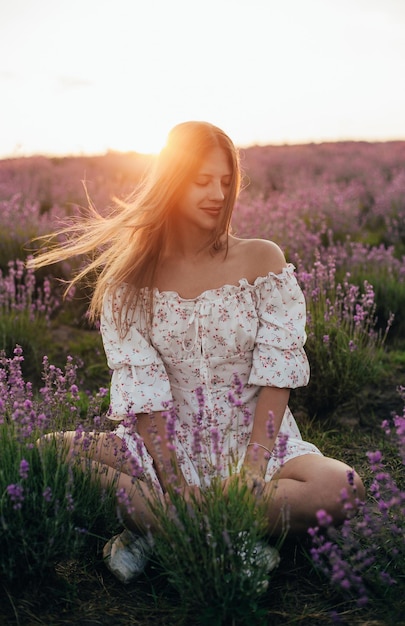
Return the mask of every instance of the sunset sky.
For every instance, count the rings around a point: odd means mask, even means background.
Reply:
[[[30,154],[92,154],[111,150],[153,152],[159,149],[172,125],[189,119],[203,119],[221,126],[239,146],[351,139],[374,140],[405,139],[405,0],[0,0],[0,158]]]

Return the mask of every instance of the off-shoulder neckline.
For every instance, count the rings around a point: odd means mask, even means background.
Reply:
[[[176,290],[164,290],[160,291],[156,286],[153,290],[154,297],[161,299],[168,298],[176,298],[176,300],[183,302],[195,302],[205,298],[210,298],[210,296],[222,295],[224,293],[228,293],[238,291],[242,288],[254,289],[271,279],[278,281],[284,281],[294,275],[295,267],[292,263],[288,263],[279,273],[270,272],[264,276],[258,276],[253,283],[250,283],[247,278],[242,277],[238,282],[234,284],[228,283],[216,288],[212,288],[205,290],[195,297],[191,298],[184,298]]]

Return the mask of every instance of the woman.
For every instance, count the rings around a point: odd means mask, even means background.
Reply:
[[[348,472],[352,473],[355,491],[351,499],[365,495],[359,476],[340,461],[323,456],[314,445],[303,441],[288,405],[290,389],[308,384],[309,369],[303,346],[305,342],[305,303],[291,264],[287,264],[279,247],[270,241],[239,239],[230,233],[231,216],[240,187],[241,175],[237,150],[223,130],[204,122],[188,122],[175,126],[148,176],[130,200],[104,219],[95,212],[63,246],[39,256],[34,263],[37,267],[76,255],[97,252],[97,256],[72,282],[97,269],[98,276],[90,308],[92,320],[101,316],[101,330],[109,367],[112,371],[110,418],[123,421],[112,434],[101,434],[87,453],[106,484],[116,479],[118,489],[125,490],[131,506],[125,517],[128,529],[139,532],[155,525],[147,500],[152,489],[163,498],[174,468],[179,487],[188,498],[215,475],[222,476],[225,493],[230,480],[246,480],[258,499],[269,496],[268,531],[271,536],[280,533],[287,513],[290,533],[304,532],[315,520],[318,509],[326,509],[337,525],[345,518],[339,494],[348,484]],[[131,532],[112,539],[104,550],[110,569],[124,580],[139,572],[144,562],[137,552],[146,543]],[[167,436],[167,409],[171,405],[178,418],[170,446],[155,443]],[[72,433],[64,433],[73,453],[85,456]],[[136,429],[123,419],[136,414]],[[141,467],[139,480],[134,481],[134,466]],[[126,455],[117,455],[117,450],[126,450]]]

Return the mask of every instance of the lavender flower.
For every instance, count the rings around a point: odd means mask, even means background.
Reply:
[[[135,511],[134,507],[128,494],[124,488],[119,488],[116,493],[117,500],[119,507],[119,516],[122,520],[122,511],[126,515],[131,516]]]
[[[22,459],[20,463],[19,474],[21,478],[23,480],[28,478],[29,466],[29,464],[27,460],[26,459]]]
[[[166,428],[166,434],[167,446],[169,450],[175,450],[176,429],[177,415],[172,403],[163,413],[163,417],[165,418]]]
[[[269,440],[273,440],[273,439],[275,435],[275,423],[274,425],[275,420],[273,411],[269,411],[268,419],[266,422],[266,433]]]
[[[13,510],[20,510],[25,499],[24,488],[19,484],[11,484],[7,486],[6,491],[10,499],[13,504]]]
[[[49,503],[50,501],[51,503],[52,499],[53,496],[51,487],[48,486],[43,490],[42,495],[45,501]]]

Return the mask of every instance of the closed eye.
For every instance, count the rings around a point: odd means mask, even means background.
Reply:
[[[195,181],[195,184],[200,187],[205,187],[209,185],[210,181],[209,180],[206,180],[202,181]],[[226,180],[222,180],[221,183],[222,186],[227,188],[231,186],[231,182],[230,179],[227,178]]]

